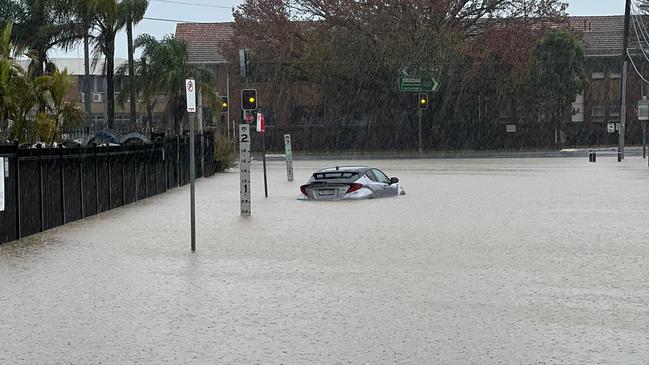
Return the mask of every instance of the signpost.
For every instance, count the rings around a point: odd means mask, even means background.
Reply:
[[[638,103],[638,120],[642,121],[642,129],[643,151],[643,158],[646,158],[646,154],[647,138],[646,139],[647,120],[649,120],[649,101],[646,96],[643,96],[641,100]]]
[[[265,122],[263,113],[257,113],[257,119],[256,128],[257,132],[262,133],[262,153],[263,167],[264,185],[265,197],[268,197],[267,179],[266,160],[266,156],[265,133]]]
[[[292,155],[291,138],[290,134],[285,134],[284,137],[285,147],[285,151],[287,170],[287,178],[289,182],[290,182],[294,181],[293,172],[292,159]]]
[[[251,159],[250,148],[251,145],[250,140],[250,128],[249,124],[243,123],[239,125],[239,141],[240,163],[240,204],[241,216],[251,216],[251,211],[250,172]]]
[[[398,88],[399,92],[415,92],[419,93],[436,92],[439,90],[440,84],[433,76],[433,72],[437,71],[434,67],[424,66],[417,66],[417,75],[410,75],[408,71],[413,66],[405,65],[399,69]],[[426,93],[425,108],[422,108],[422,102],[418,102],[418,139],[419,137],[418,149],[420,154],[423,152],[422,147],[422,121],[423,109],[428,109],[428,97]],[[421,101],[421,93],[419,98]]]
[[[5,210],[5,179],[7,174],[5,174],[5,158],[0,157],[0,212]]]
[[[190,140],[189,150],[190,158],[190,210],[191,232],[191,250],[193,253],[196,249],[195,218],[195,147],[194,124],[195,120],[194,115],[196,111],[196,87],[195,80],[191,79],[186,79],[186,87],[187,111],[189,114]]]
[[[433,78],[428,76],[422,77],[399,77],[398,82],[399,91],[404,92],[434,92],[438,91],[440,85],[438,81]]]
[[[615,133],[616,129],[615,123],[608,123],[607,126],[607,132],[610,133]]]

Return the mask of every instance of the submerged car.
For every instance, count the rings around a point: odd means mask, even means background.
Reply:
[[[378,168],[357,166],[336,166],[338,167],[327,168],[317,171],[312,175],[308,182],[300,187],[301,194],[298,197],[299,200],[349,200],[378,198],[402,195],[405,195],[405,191],[399,183],[399,179],[395,177],[390,178]]]

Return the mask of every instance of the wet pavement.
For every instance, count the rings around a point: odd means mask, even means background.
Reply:
[[[330,364],[602,363],[643,364],[649,357],[649,243],[646,214],[649,197],[649,169],[641,158],[628,158],[620,165],[611,156],[589,165],[586,158],[422,160],[389,160],[368,162],[401,179],[408,195],[395,198],[353,202],[307,202],[295,200],[299,186],[315,168],[352,162],[296,161],[296,181],[288,184],[283,163],[269,162],[269,199],[264,199],[260,164],[254,164],[252,218],[239,218],[238,173],[225,173],[197,182],[197,253],[190,253],[188,186],[0,247],[0,364],[114,364],[141,363]]]

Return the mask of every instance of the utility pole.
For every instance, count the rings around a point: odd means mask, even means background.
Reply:
[[[628,45],[629,32],[630,14],[631,0],[626,0],[625,9],[624,28],[622,56],[623,63],[622,68],[621,102],[621,116],[618,143],[618,162],[621,162],[624,158],[625,131],[626,125],[626,99],[627,77],[628,57],[627,53]]]

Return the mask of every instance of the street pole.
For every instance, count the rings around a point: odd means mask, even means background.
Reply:
[[[642,122],[642,127],[643,153],[643,159],[647,158],[646,157],[646,151],[647,143],[646,136],[647,138],[646,129],[646,123],[647,123],[644,119]]]
[[[229,71],[226,75],[226,96],[229,104],[230,106],[232,102],[230,98],[230,80]],[[228,105],[228,108],[226,112],[226,130],[227,128],[228,141],[230,138],[230,108]],[[233,123],[232,129],[233,139],[234,137],[234,125]]]
[[[186,79],[185,83],[186,91],[186,99],[189,127],[189,145],[190,167],[190,214],[191,236],[191,251],[196,252],[195,214],[195,176],[196,172],[195,155],[195,125],[196,103],[196,84],[194,79]],[[181,164],[179,160],[177,164]]]
[[[618,162],[621,162],[624,158],[625,131],[626,123],[626,117],[627,75],[627,64],[628,58],[627,54],[629,33],[630,13],[631,0],[625,0],[625,7],[624,30],[623,36],[622,59],[623,60],[621,94],[621,116],[618,143]]]
[[[265,197],[268,198],[267,176],[266,167],[266,149],[265,136],[265,132],[262,132],[262,147],[263,159],[262,157],[263,163],[263,167],[264,183]]]
[[[618,159],[620,162],[624,159],[625,139],[626,117],[626,100],[627,70],[627,63],[626,58],[623,64],[622,85],[622,92],[621,115],[621,119],[618,144]]]
[[[190,198],[191,220],[191,250],[192,252],[196,251],[196,247],[195,220],[195,142],[194,129],[195,113],[189,113],[190,125],[190,147],[189,145],[190,152]]]
[[[424,153],[423,152],[422,147],[422,109],[418,109],[418,149],[420,154]]]

